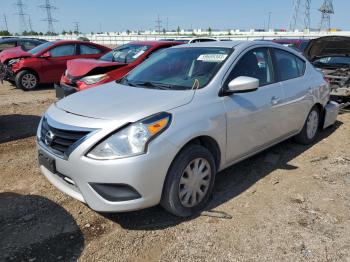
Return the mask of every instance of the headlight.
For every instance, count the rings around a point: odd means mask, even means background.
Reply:
[[[64,75],[64,76],[68,76],[68,69],[66,69]]]
[[[105,74],[101,74],[97,75],[94,75],[85,77],[80,79],[79,81],[83,82],[88,85],[91,85],[99,82],[107,77],[107,75]]]
[[[11,65],[20,61],[20,59],[11,59],[8,63],[8,65]]]
[[[160,134],[169,127],[171,120],[171,115],[167,113],[163,112],[140,121],[129,125],[110,136],[106,139],[93,148],[87,155],[90,158],[102,160],[115,159],[129,157],[146,153],[148,143],[153,139]]]

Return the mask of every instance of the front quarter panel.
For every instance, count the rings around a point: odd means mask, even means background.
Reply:
[[[218,96],[210,99],[210,92],[209,94],[204,91],[206,89],[202,89],[197,91],[192,102],[182,107],[177,108],[171,111],[173,118],[171,125],[168,130],[165,131],[167,140],[177,147],[178,153],[187,143],[196,138],[202,136],[207,136],[215,140],[219,147],[221,153],[220,160],[221,158],[219,169],[224,165],[226,160],[225,156],[226,148],[226,119],[224,111],[224,106],[222,102],[222,98]]]

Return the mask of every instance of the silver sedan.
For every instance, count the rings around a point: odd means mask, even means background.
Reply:
[[[330,89],[322,75],[303,57],[291,49],[269,42],[238,42],[212,42],[178,46],[162,51],[148,59],[117,83],[111,83],[75,94],[51,105],[41,120],[37,134],[40,167],[42,172],[52,184],[65,193],[85,203],[95,210],[105,212],[116,212],[136,210],[160,204],[168,211],[178,216],[190,216],[204,208],[212,191],[217,172],[292,136],[300,143],[307,144],[314,142],[319,131],[335,122],[338,110],[337,103],[329,103]]]

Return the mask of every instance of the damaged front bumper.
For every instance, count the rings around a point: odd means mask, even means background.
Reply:
[[[14,81],[15,79],[15,75],[13,71],[12,72],[12,67],[8,65],[1,63],[0,64],[0,83],[2,84],[4,80],[10,81]]]
[[[77,90],[75,87],[61,83],[60,85],[56,84],[54,85],[56,93],[56,98],[61,99],[74,93],[78,91]]]

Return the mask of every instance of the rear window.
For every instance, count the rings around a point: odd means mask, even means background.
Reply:
[[[100,54],[102,51],[96,47],[91,45],[80,45],[80,53],[81,55],[90,54]]]
[[[305,62],[301,59],[293,54],[290,53],[286,51],[278,49],[274,49],[274,52],[276,60],[277,74],[280,81],[285,81],[291,79],[300,77],[304,75],[305,69]]]

